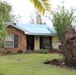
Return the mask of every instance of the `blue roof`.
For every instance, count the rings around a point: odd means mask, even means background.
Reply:
[[[26,31],[30,33],[30,35],[51,35],[56,32],[53,26],[46,25],[42,25],[38,24],[39,25],[35,24],[15,24]]]

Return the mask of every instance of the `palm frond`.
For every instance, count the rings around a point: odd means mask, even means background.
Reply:
[[[51,7],[50,0],[28,0],[32,3],[33,3],[34,6],[37,10],[43,14],[45,13],[45,11],[51,12],[49,11],[51,11]]]
[[[7,35],[6,28],[3,22],[4,21],[0,19],[0,39],[5,39],[6,35]]]

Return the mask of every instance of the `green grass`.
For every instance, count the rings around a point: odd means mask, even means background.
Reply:
[[[62,68],[60,67],[55,67],[57,66],[43,64],[43,63],[46,59],[61,58],[63,57],[57,54],[16,54],[14,55],[10,55],[0,56],[0,75],[76,75],[76,70]]]

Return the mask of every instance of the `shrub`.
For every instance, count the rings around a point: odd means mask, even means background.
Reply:
[[[49,51],[48,50],[44,50],[43,52],[44,54],[48,54]]]
[[[34,53],[43,53],[44,50],[42,49],[38,50],[34,50]]]
[[[23,53],[23,51],[22,50],[18,50],[17,53]]]
[[[8,50],[7,49],[6,54],[11,54],[12,53],[11,50]]]
[[[32,51],[30,50],[26,50],[26,53],[32,53]]]

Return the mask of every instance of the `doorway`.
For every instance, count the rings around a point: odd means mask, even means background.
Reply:
[[[28,35],[27,38],[27,50],[30,50],[28,49],[33,50],[34,50],[34,36],[32,35]]]

